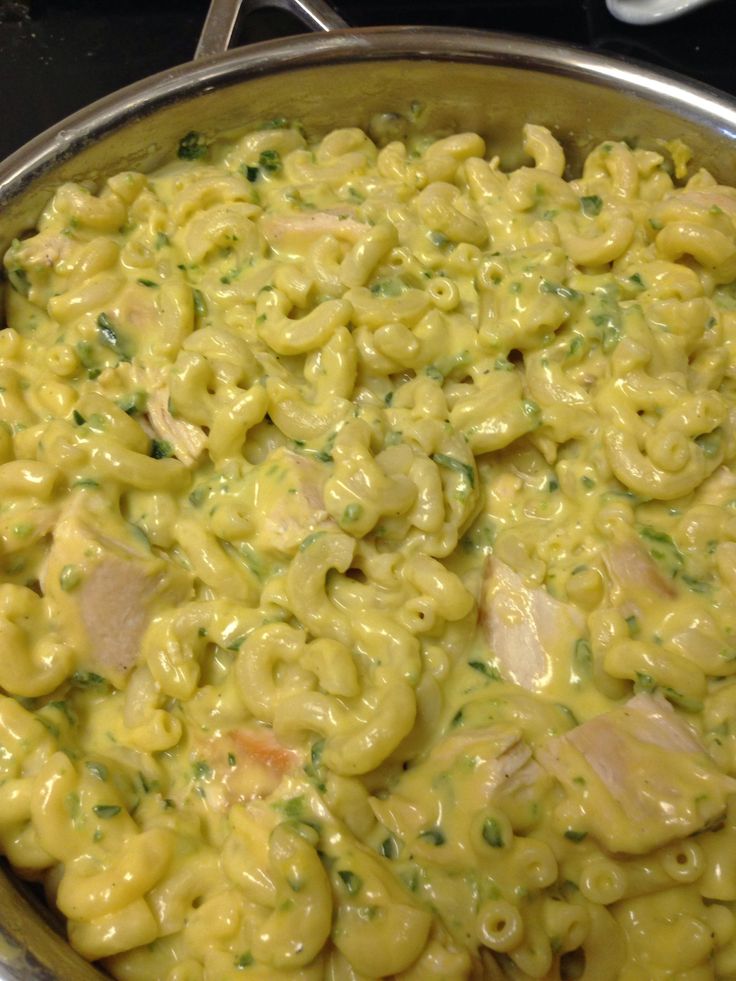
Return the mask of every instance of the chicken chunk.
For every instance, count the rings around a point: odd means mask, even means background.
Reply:
[[[163,609],[183,601],[191,591],[191,575],[182,568],[154,555],[131,526],[112,514],[106,501],[90,498],[85,502],[77,497],[58,521],[41,585],[76,652],[79,667],[99,673],[117,687],[123,687],[129,672],[137,661],[142,637],[153,616]]]
[[[264,462],[251,471],[247,499],[255,528],[254,547],[259,550],[292,554],[310,534],[337,529],[337,525],[325,509],[324,496],[324,485],[331,472],[331,467],[316,458],[280,448],[268,456]]]
[[[204,763],[203,771],[207,773],[210,783],[208,790],[208,801],[220,811],[224,811],[234,804],[265,798],[273,792],[286,774],[301,768],[306,761],[299,753],[286,747],[277,740],[270,728],[251,724],[223,732],[195,747],[193,751],[193,764]]]
[[[633,697],[624,705],[593,718],[567,733],[551,740],[535,754],[543,767],[562,784],[568,797],[563,807],[565,817],[580,831],[590,832],[610,851],[641,854],[700,830],[724,814],[727,795],[736,791],[736,781],[720,772],[707,755],[697,735],[664,699],[643,693]]]
[[[633,540],[612,545],[603,556],[609,572],[620,594],[620,599],[629,601],[637,605],[649,597],[671,599],[676,595],[676,589],[662,575],[657,565],[640,542]]]
[[[530,691],[540,690],[550,683],[556,663],[564,668],[569,661],[569,655],[584,626],[582,617],[574,607],[554,599],[544,587],[530,588],[515,571],[495,557],[489,562],[481,599],[481,621],[487,641],[502,677]],[[554,658],[555,651],[561,651],[560,657]]]
[[[260,229],[270,247],[281,253],[297,255],[304,255],[319,237],[329,235],[352,244],[358,241],[369,230],[368,226],[344,214],[336,214],[324,211],[298,215],[274,215],[264,216],[260,222]]]
[[[150,393],[147,402],[147,409],[149,422],[156,436],[171,446],[175,457],[188,467],[194,466],[207,445],[207,438],[202,429],[185,420],[174,418],[169,409],[169,389],[164,387]]]

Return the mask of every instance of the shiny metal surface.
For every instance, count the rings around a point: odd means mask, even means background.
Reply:
[[[183,133],[193,128],[211,133],[286,114],[295,115],[314,133],[339,124],[367,125],[373,113],[385,110],[403,112],[416,100],[428,103],[421,122],[425,128],[472,127],[484,133],[505,158],[517,143],[521,124],[526,119],[551,126],[573,158],[603,137],[636,139],[648,144],[678,136],[690,143],[699,159],[725,179],[736,180],[736,162],[731,143],[736,130],[736,107],[726,96],[680,79],[574,48],[490,33],[413,28],[349,30],[264,43],[176,68],[129,87],[68,118],[12,155],[0,168],[0,246],[33,222],[49,193],[65,179],[100,178],[124,167],[153,167],[170,153]]]
[[[432,133],[464,128],[480,131],[507,167],[519,162],[520,128],[526,120],[550,126],[564,145],[573,166],[601,138],[626,139],[654,147],[677,136],[691,145],[698,161],[724,180],[736,183],[736,105],[726,97],[686,81],[573,48],[497,34],[413,27],[398,29],[349,30],[270,42],[178,67],[130,87],[85,109],[41,135],[0,165],[0,249],[33,223],[55,187],[67,180],[99,180],[124,168],[153,168],[174,151],[181,136],[193,128],[209,134],[245,127],[279,116],[295,116],[316,136],[338,125],[369,126],[374,114],[387,111],[418,115],[420,128]],[[13,981],[84,981],[102,976],[78,957],[0,870],[0,977]]]
[[[239,18],[244,15],[259,8],[277,8],[291,14],[311,29],[325,31],[344,29],[349,25],[322,0],[211,0],[210,6],[195,54],[195,60],[226,52],[230,46]]]

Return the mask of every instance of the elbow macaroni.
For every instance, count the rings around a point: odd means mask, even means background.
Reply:
[[[315,143],[284,121],[217,143],[188,133],[176,160],[152,174],[119,173],[96,192],[80,184],[60,187],[33,231],[6,252],[5,324],[0,332],[0,848],[21,875],[43,880],[77,951],[123,981],[179,981],[529,978],[642,981],[736,976],[736,475],[736,192],[702,172],[675,183],[663,155],[608,141],[591,152],[579,177],[567,180],[564,149],[545,127],[525,125],[521,144],[532,164],[505,173],[477,133],[392,138],[411,127],[388,115],[370,129],[338,129]]]

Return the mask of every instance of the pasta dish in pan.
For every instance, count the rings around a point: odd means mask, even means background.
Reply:
[[[530,123],[520,133],[528,164],[506,172],[477,133],[416,135],[404,118],[386,113],[367,130],[340,128],[315,141],[284,119],[218,141],[193,131],[182,138],[177,159],[151,174],[121,172],[99,187],[60,186],[33,231],[5,254],[6,310],[0,342],[0,847],[22,877],[41,882],[75,949],[122,981],[545,979],[701,981],[736,977],[736,308],[736,192],[693,165],[679,141],[654,151],[611,141],[597,147],[570,181],[562,148],[548,130]]]

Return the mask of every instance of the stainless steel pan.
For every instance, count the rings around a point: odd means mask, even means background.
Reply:
[[[605,138],[628,139],[649,147],[678,136],[692,146],[697,160],[727,182],[736,183],[736,105],[725,96],[681,79],[574,48],[499,34],[415,27],[359,30],[346,29],[264,43],[224,54],[242,0],[214,0],[198,51],[198,60],[137,83],[73,115],[26,145],[0,166],[0,249],[33,224],[53,189],[65,180],[98,180],[127,167],[152,168],[171,154],[182,134],[192,129],[213,133],[282,116],[297,117],[312,135],[343,125],[367,126],[375,112],[408,113],[416,102],[424,104],[421,126],[430,132],[461,128],[480,131],[506,164],[518,163],[521,125],[527,121],[549,126],[564,144],[572,167],[594,144]],[[0,981],[74,981],[101,977],[99,973],[76,957],[51,924],[0,870]],[[277,0],[315,29],[339,28],[343,22],[320,0]]]

